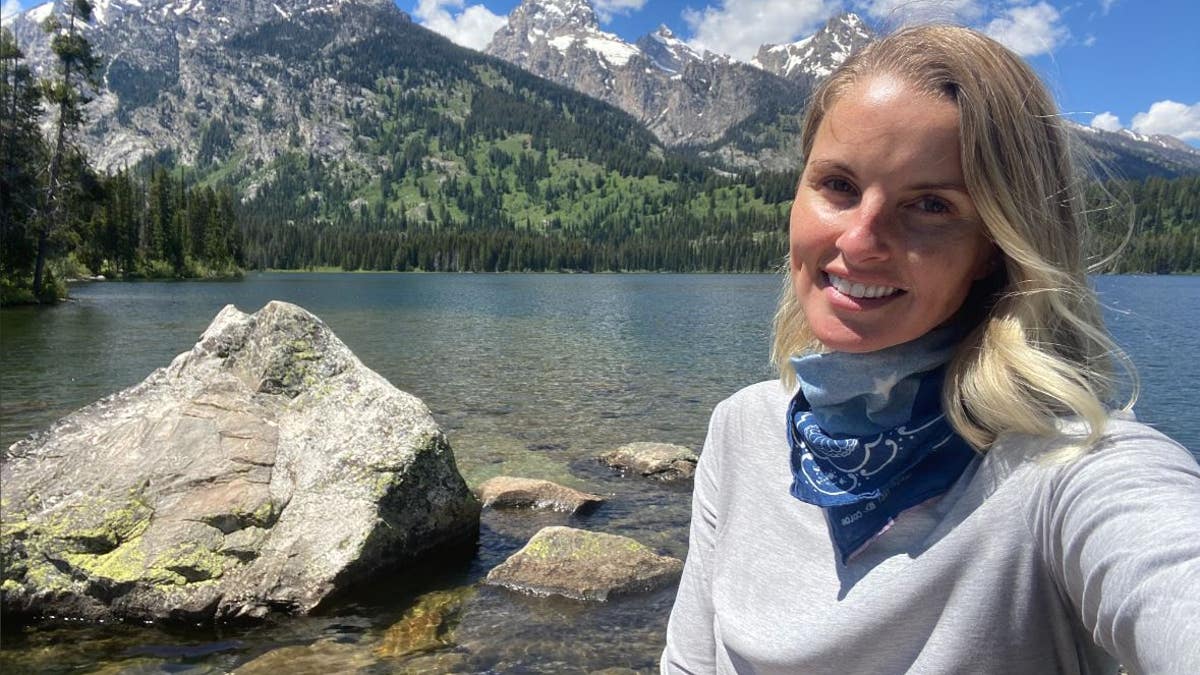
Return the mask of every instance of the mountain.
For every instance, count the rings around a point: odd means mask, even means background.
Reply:
[[[852,53],[869,43],[874,37],[873,31],[855,14],[848,13],[831,17],[826,24],[813,35],[796,42],[779,45],[762,45],[751,63],[771,73],[793,80],[803,80],[812,85],[828,75]]]
[[[791,185],[770,177],[746,181],[669,150],[637,120],[613,106],[541,78],[504,61],[456,45],[413,22],[389,0],[208,0],[112,0],[97,5],[97,17],[84,31],[103,61],[103,83],[87,110],[88,122],[78,141],[96,166],[109,171],[151,163],[160,167],[134,194],[171,180],[200,187],[232,185],[241,201],[237,215],[245,237],[245,261],[254,268],[334,265],[380,269],[766,269],[783,252],[782,213]],[[34,68],[48,68],[46,37],[35,25],[54,5],[37,8],[9,23]],[[174,228],[190,214],[159,209],[157,228]],[[131,237],[150,230],[133,223]]]
[[[1079,153],[1081,162],[1095,173],[1102,175],[1112,174],[1126,179],[1142,179],[1153,176],[1172,177],[1200,174],[1200,151],[1177,138],[1166,135],[1144,135],[1125,129],[1114,133],[1070,122],[1069,127],[1082,146]]]
[[[589,0],[525,0],[510,14],[507,25],[497,31],[486,51],[541,76],[613,104],[643,122],[666,146],[684,146],[701,158],[729,167],[790,171],[799,166],[799,131],[805,104],[814,86],[855,51],[873,40],[873,32],[860,17],[849,12],[833,16],[815,34],[793,43],[762,46],[748,65],[722,55],[698,52],[664,26],[631,44],[601,29]],[[1078,126],[1073,132],[1100,175],[1105,167],[1125,177],[1138,178],[1153,175],[1170,177],[1200,172],[1200,153],[1182,141],[1168,137],[1147,137],[1122,131],[1119,136]]]
[[[541,109],[553,105],[593,117],[587,123],[615,136],[604,141],[616,151],[645,155],[658,143],[635,122],[609,106],[542,81],[504,63],[458,47],[414,23],[389,0],[229,0],[219,3],[200,0],[99,0],[93,21],[83,31],[103,61],[102,86],[88,109],[89,125],[81,141],[93,162],[103,170],[130,166],[147,157],[168,154],[183,163],[198,166],[236,155],[242,164],[266,164],[285,152],[302,151],[325,161],[342,162],[375,174],[390,163],[378,153],[408,120],[396,118],[396,105],[421,116],[459,125],[472,122],[472,106],[481,97],[496,97],[514,106]],[[35,71],[44,71],[50,63],[47,38],[38,25],[51,10],[67,1],[59,0],[31,10],[8,23]],[[530,110],[528,118],[543,116]]]
[[[641,38],[634,44],[645,56],[649,58],[655,67],[670,74],[677,74],[685,69],[688,64],[704,60],[704,56],[697,52],[683,41],[677,38],[667,26],[660,24],[656,31]]]
[[[698,53],[663,27],[631,44],[601,29],[588,0],[525,0],[508,16],[508,23],[496,32],[485,51],[548,79],[560,83],[614,105],[636,117],[667,146],[700,146],[712,143],[734,125],[762,111],[796,106],[810,93],[806,83],[787,80],[721,55]]]
[[[82,143],[95,164],[106,171],[134,164],[142,158],[170,150],[186,163],[197,162],[201,136],[212,122],[239,123],[242,147],[251,161],[270,161],[286,143],[289,126],[311,141],[318,155],[332,156],[353,144],[342,125],[296,113],[302,100],[327,106],[354,97],[335,83],[310,78],[313,63],[285,62],[276,55],[254,55],[237,41],[261,26],[286,23],[298,34],[320,33],[335,44],[351,43],[371,35],[370,21],[382,12],[400,16],[388,0],[226,0],[216,3],[199,0],[96,0],[92,22],[81,29],[103,61],[102,86],[88,110],[92,123]],[[52,10],[63,14],[67,0],[45,3],[15,18],[10,27],[35,71],[43,71],[51,61],[48,40],[39,24]],[[246,116],[260,117],[266,124],[244,124]]]
[[[484,117],[481,101],[506,102],[525,125],[549,123],[548,101],[564,101],[554,123],[576,125],[611,166],[618,155],[624,168],[639,163],[630,157],[663,156],[663,147],[685,147],[699,159],[730,167],[787,171],[797,168],[799,123],[813,83],[871,37],[869,30],[853,13],[835,16],[809,39],[786,45],[764,45],[751,65],[695,50],[663,27],[631,44],[601,29],[588,0],[526,0],[514,10],[487,52],[617,107],[636,118],[544,82],[502,62],[453,45],[415,24],[389,0],[96,0],[93,22],[83,29],[104,61],[103,84],[89,110],[90,124],[81,142],[98,168],[113,170],[155,155],[224,175],[252,196],[278,176],[272,164],[286,154],[311,155],[325,168],[359,188],[389,170],[423,121],[458,135]],[[1200,173],[1200,153],[1178,141],[1078,128],[1076,134],[1098,159],[1127,177]],[[50,62],[48,42],[39,22],[65,0],[58,0],[5,20],[36,70]],[[444,177],[466,169],[465,147],[452,150],[427,141],[428,161],[420,169]],[[475,138],[467,144],[481,148],[503,140]],[[368,191],[350,197],[374,200],[377,193]]]

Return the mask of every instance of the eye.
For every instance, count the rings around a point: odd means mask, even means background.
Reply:
[[[914,205],[917,209],[925,213],[936,215],[951,213],[953,209],[951,204],[945,200],[935,196],[924,196],[917,200]]]
[[[824,181],[824,186],[835,192],[848,193],[853,193],[855,189],[851,183],[841,178],[833,177]]]

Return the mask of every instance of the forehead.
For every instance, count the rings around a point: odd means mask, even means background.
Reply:
[[[852,84],[832,102],[817,129],[809,159],[852,159],[867,169],[885,171],[923,172],[934,169],[962,173],[959,161],[959,115],[957,105],[948,98],[921,90],[905,80],[891,76],[876,76]]]

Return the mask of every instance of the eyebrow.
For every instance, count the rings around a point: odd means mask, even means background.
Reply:
[[[968,193],[966,186],[960,183],[950,182],[942,182],[940,183],[924,183],[911,186],[908,189],[915,191],[934,191],[945,190],[956,191],[964,193]]]
[[[831,170],[847,174],[852,177],[856,175],[851,168],[840,162],[834,160],[822,159],[818,159],[808,163],[811,167],[825,171]]]
[[[905,190],[918,191],[931,191],[948,190],[969,194],[965,184],[959,182],[948,181],[944,182],[929,182],[906,186]],[[808,163],[812,168],[822,171],[834,171],[845,174],[849,177],[855,178],[856,174],[849,166],[835,160],[823,159],[818,159]]]

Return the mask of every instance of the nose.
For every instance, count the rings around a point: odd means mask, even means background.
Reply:
[[[855,207],[845,212],[844,228],[837,238],[835,244],[847,262],[852,263],[872,262],[886,259],[890,255],[890,251],[886,237],[888,225],[888,213],[885,200],[876,196],[864,195]]]

